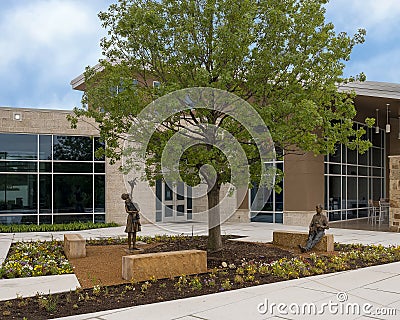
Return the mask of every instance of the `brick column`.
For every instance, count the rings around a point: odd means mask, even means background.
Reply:
[[[389,227],[391,231],[400,232],[400,156],[389,156],[389,197],[390,201],[389,220]]]

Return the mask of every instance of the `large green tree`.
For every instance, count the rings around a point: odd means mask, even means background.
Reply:
[[[87,68],[85,75],[85,89],[82,108],[75,109],[75,115],[69,119],[74,126],[81,117],[94,118],[98,124],[101,137],[108,144],[105,153],[112,163],[122,157],[121,139],[125,138],[136,116],[151,102],[161,96],[179,89],[194,87],[211,87],[232,93],[248,102],[259,114],[269,129],[275,144],[286,152],[312,152],[316,154],[332,153],[339,142],[363,153],[371,144],[363,139],[364,130],[353,130],[352,120],[356,114],[351,95],[338,91],[338,85],[355,80],[363,80],[363,74],[348,78],[343,77],[344,64],[349,58],[354,46],[364,42],[365,30],[360,30],[353,36],[335,32],[333,24],[325,22],[325,0],[120,0],[105,12],[100,12],[99,17],[109,34],[100,42],[106,59],[100,61],[100,68]],[[150,140],[146,154],[146,173],[150,183],[161,177],[160,155],[168,140],[175,132],[183,132],[188,124],[196,126],[205,123],[228,130],[243,147],[248,158],[252,181],[259,181],[262,170],[254,139],[236,120],[220,111],[199,108],[186,110],[163,121]],[[220,187],[231,180],[227,157],[213,145],[209,135],[199,135],[199,143],[183,152],[179,168],[182,178],[192,186],[200,182],[199,173],[208,185],[208,202],[210,210],[218,203]],[[219,223],[209,228],[209,248],[216,251],[222,247]],[[211,165],[215,170],[201,170],[205,164]],[[153,87],[153,80],[158,80],[161,86]]]

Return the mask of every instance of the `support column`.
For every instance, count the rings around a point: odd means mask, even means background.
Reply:
[[[390,231],[400,232],[400,156],[389,156],[389,200],[390,204],[389,215],[389,227]]]
[[[290,154],[284,156],[284,205],[283,224],[292,225],[308,226],[312,217],[315,213],[315,208],[317,204],[324,204],[324,159],[323,155],[315,156],[311,153],[307,153],[303,155],[296,155]]]

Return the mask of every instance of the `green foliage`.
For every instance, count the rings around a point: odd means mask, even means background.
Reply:
[[[352,95],[338,91],[337,84],[366,79],[363,74],[343,79],[344,62],[349,60],[352,49],[357,45],[364,42],[365,30],[361,29],[352,37],[343,32],[337,34],[332,23],[324,21],[326,0],[300,1],[253,0],[243,1],[220,0],[216,1],[131,1],[121,0],[116,4],[111,5],[107,11],[99,13],[99,17],[109,36],[101,40],[101,46],[107,59],[101,62],[101,72],[93,68],[87,68],[85,75],[86,92],[83,97],[84,108],[74,110],[76,115],[69,118],[74,126],[80,117],[86,116],[94,119],[99,124],[101,137],[107,142],[106,154],[112,162],[121,157],[121,145],[119,141],[129,129],[135,116],[149,103],[158,97],[178,89],[193,87],[213,87],[231,92],[248,101],[257,109],[270,129],[275,144],[288,151],[299,150],[319,153],[334,152],[335,143],[344,143],[363,151],[370,147],[369,143],[358,137],[351,124],[355,114]],[[165,122],[161,136],[154,136],[150,160],[156,156],[167,140],[162,138],[182,129],[176,126],[179,117],[173,117]],[[246,133],[232,121],[229,117],[222,126],[235,134],[240,142],[240,134],[246,139]],[[196,110],[196,116],[208,123],[218,124],[215,112]],[[188,152],[188,160],[203,153],[200,146]],[[152,88],[152,79],[160,80],[160,88]],[[211,149],[208,159],[215,158],[217,150]],[[226,160],[220,159],[216,162],[223,167]]]
[[[32,232],[46,232],[69,231],[77,231],[82,230],[102,228],[115,227],[120,226],[115,223],[103,223],[81,222],[72,222],[74,223],[58,224],[42,224],[38,225],[30,224],[31,225],[16,224],[6,225],[0,224],[0,233],[9,233]]]
[[[269,129],[274,143],[286,152],[323,154],[335,152],[335,145],[341,143],[362,153],[371,146],[363,129],[354,130],[352,120],[356,114],[353,102],[354,94],[338,91],[338,85],[365,78],[364,74],[343,78],[344,66],[355,46],[364,42],[365,30],[360,30],[352,37],[343,32],[336,33],[333,24],[325,21],[325,0],[300,1],[296,0],[248,0],[244,1],[222,0],[186,1],[164,0],[120,0],[98,15],[109,35],[100,41],[106,59],[101,61],[99,68],[87,68],[85,74],[85,92],[82,99],[83,108],[76,108],[69,120],[74,128],[80,118],[91,118],[98,124],[101,139],[108,145],[103,151],[113,164],[123,156],[122,143],[139,113],[150,103],[159,97],[180,89],[195,87],[211,87],[232,93],[246,101],[257,111]],[[178,132],[182,133],[190,125],[202,128],[202,124],[212,125],[228,131],[244,150],[250,170],[251,181],[258,182],[262,176],[260,158],[254,139],[241,123],[219,111],[199,108],[188,108],[164,120],[152,135],[143,159],[135,159],[132,168],[145,163],[145,176],[151,184],[162,177],[160,160],[169,138]],[[227,157],[212,143],[216,137],[202,134],[197,144],[184,151],[179,162],[179,173],[188,185],[194,186],[200,183],[200,174],[209,185],[208,203],[219,203],[219,187],[231,181],[231,169]],[[219,237],[214,234],[208,247],[219,250]],[[199,170],[208,164],[214,168],[212,177]],[[154,78],[161,83],[156,89],[152,85]]]

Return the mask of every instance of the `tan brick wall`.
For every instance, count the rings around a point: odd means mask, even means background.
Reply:
[[[400,156],[389,156],[389,197],[390,201],[389,220],[389,227],[391,231],[400,232]]]

